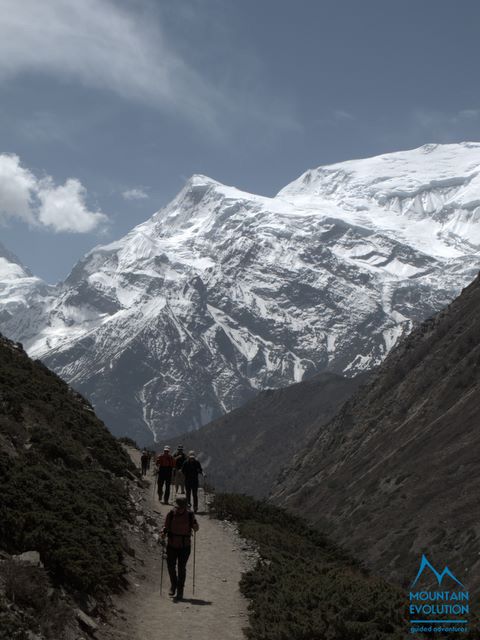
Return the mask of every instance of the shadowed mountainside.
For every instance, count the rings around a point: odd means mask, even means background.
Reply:
[[[274,491],[274,501],[304,516],[327,532],[337,543],[345,545],[377,572],[400,581],[410,582],[415,573],[421,553],[425,552],[433,564],[442,567],[446,564],[473,590],[480,589],[480,508],[478,500],[480,485],[478,454],[480,443],[480,276],[454,302],[438,315],[426,321],[394,349],[366,387],[352,398],[326,427],[319,424],[313,446],[299,454]]]
[[[305,444],[313,434],[312,425],[324,424],[332,418],[343,404],[367,378],[366,373],[353,379],[330,373],[322,373],[307,380],[278,390],[267,390],[260,393],[255,399],[195,432],[183,435],[186,446],[196,450],[201,457],[209,481],[218,489],[243,493],[258,497],[268,495],[280,471]]]

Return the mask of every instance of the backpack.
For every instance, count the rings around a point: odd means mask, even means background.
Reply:
[[[181,514],[176,513],[172,510],[169,525],[169,529],[168,531],[169,535],[184,537],[190,537],[193,526],[194,520],[194,516],[192,512],[188,510],[186,510]]]
[[[183,465],[186,460],[187,456],[183,453],[176,455],[175,458],[176,468],[180,470],[181,470]]]

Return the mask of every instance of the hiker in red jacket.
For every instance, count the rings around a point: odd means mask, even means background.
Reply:
[[[162,532],[162,544],[164,544],[164,539],[167,535],[167,563],[171,584],[169,595],[176,596],[177,601],[183,599],[183,594],[186,577],[186,567],[191,549],[191,537],[193,533],[199,530],[199,526],[194,514],[187,507],[187,503],[186,498],[180,497],[176,499],[176,506],[167,514]],[[177,572],[177,562],[178,564],[178,575]]]
[[[165,483],[165,492],[163,498],[163,504],[169,504],[170,488],[172,478],[172,474],[175,467],[175,460],[170,453],[170,447],[165,445],[163,454],[159,455],[156,461],[157,471],[158,493],[159,500],[162,501],[163,486]]]

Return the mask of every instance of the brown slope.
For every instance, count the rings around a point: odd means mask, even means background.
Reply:
[[[413,579],[422,551],[440,568],[447,564],[472,589],[480,588],[480,279],[478,277],[448,308],[432,319],[426,321],[395,349],[391,353],[367,387],[353,397],[329,425],[318,429],[314,447],[301,454],[275,490],[275,500],[304,515],[329,532],[336,542],[347,546],[379,573],[407,583]]]
[[[199,453],[209,479],[217,489],[246,493],[258,497],[267,496],[282,467],[290,462],[295,454],[303,447],[312,434],[311,424],[324,424],[332,418],[342,405],[356,390],[365,377],[361,376],[354,379],[348,379],[332,373],[323,373],[307,380],[282,389],[263,391],[254,399],[243,406],[214,421],[197,431],[184,436],[185,448],[194,449]]]

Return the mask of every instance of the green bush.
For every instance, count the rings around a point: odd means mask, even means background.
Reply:
[[[34,628],[39,628],[35,625],[32,625],[31,621],[24,621],[10,608],[5,600],[0,597],[0,640],[31,640],[31,636],[30,631]]]
[[[28,632],[40,632],[47,638],[51,640],[60,640],[64,638],[66,628],[73,624],[73,612],[57,591],[51,588],[51,583],[47,574],[43,568],[20,562],[11,560],[0,563],[0,574],[5,584],[5,595],[8,600],[0,600],[0,638],[17,639],[31,638]]]
[[[229,494],[215,494],[211,512],[217,517],[237,522],[241,536],[253,542],[258,550],[260,558],[255,568],[243,575],[240,589],[250,601],[250,626],[245,632],[250,640],[402,640],[410,637],[407,619],[407,595],[398,587],[370,574],[349,554],[329,541],[322,533],[313,529],[301,518],[293,515],[265,501],[258,501],[245,495]],[[473,613],[469,633],[462,637],[466,640],[473,640],[480,637],[477,616]],[[434,634],[437,640],[453,639],[459,635]]]
[[[215,496],[213,507],[217,517],[232,519],[239,523],[240,534],[257,545],[261,558],[254,569],[245,574],[241,583],[242,592],[250,599],[250,626],[246,636],[252,640],[326,640],[358,640],[403,640],[408,634],[404,616],[406,599],[402,591],[380,579],[370,576],[346,553],[327,540],[322,534],[308,526],[303,520],[265,502],[260,502],[245,496],[222,494]]]
[[[129,517],[130,507],[124,477],[129,472],[135,472],[135,468],[126,452],[95,415],[89,403],[40,363],[32,362],[24,353],[0,337],[0,496],[0,547],[13,554],[33,549],[39,551],[43,562],[55,582],[76,590],[100,596],[121,585],[124,572],[122,538],[119,525]]]

